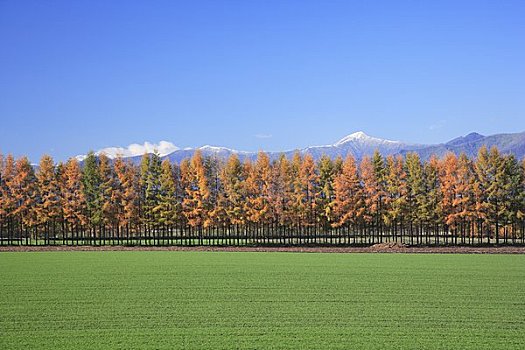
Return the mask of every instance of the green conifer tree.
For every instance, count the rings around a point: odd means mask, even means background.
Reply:
[[[82,174],[82,181],[85,201],[87,206],[87,217],[91,226],[95,227],[102,223],[102,199],[101,182],[99,168],[99,162],[97,157],[93,152],[89,152],[83,163]]]

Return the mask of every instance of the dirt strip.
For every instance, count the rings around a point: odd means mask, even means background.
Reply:
[[[0,246],[0,252],[34,252],[57,251],[199,251],[222,252],[287,252],[310,253],[422,253],[445,254],[525,254],[525,246],[503,246],[495,247],[491,246],[473,247],[467,246],[415,247],[411,247],[395,244],[379,244],[369,247],[299,247],[295,246],[287,247],[234,247],[200,246],[187,247],[177,246],[156,247],[136,246]]]

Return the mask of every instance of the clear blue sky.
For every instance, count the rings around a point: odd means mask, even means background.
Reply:
[[[438,143],[472,131],[486,134],[525,131],[525,1],[208,1],[0,1],[0,152],[28,155],[35,162],[45,152],[59,159],[109,146],[124,146],[136,142],[168,140],[183,148],[211,144],[247,150],[284,150],[308,145],[332,143],[347,134],[360,130],[374,136],[420,143]]]

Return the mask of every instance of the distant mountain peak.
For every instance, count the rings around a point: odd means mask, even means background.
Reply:
[[[335,143],[334,145],[337,146],[344,144],[348,142],[360,140],[364,140],[370,138],[365,132],[361,131],[357,131],[344,137]]]
[[[447,145],[456,146],[458,146],[462,144],[465,144],[478,141],[479,140],[484,138],[485,136],[475,132],[473,132],[466,135],[467,136],[462,136],[454,139],[448,142],[447,141]]]
[[[358,131],[344,137],[334,144],[334,146],[340,146],[349,142],[364,142],[385,143],[401,143],[398,141],[394,141],[373,137],[368,135],[364,132],[362,131]]]
[[[229,148],[220,146],[216,146],[207,145],[196,148],[202,151],[208,151],[214,153],[226,152],[237,153],[241,152],[243,151],[239,151]]]
[[[200,147],[197,149],[204,150],[217,151],[228,150],[232,150],[226,147],[218,146],[205,145]]]
[[[361,131],[357,131],[347,136],[347,137],[359,139],[364,138],[369,138],[369,137],[365,132]]]
[[[375,151],[379,151],[383,156],[394,155],[404,155],[410,152],[417,152],[422,159],[427,159],[433,155],[440,157],[444,156],[448,151],[457,154],[464,152],[470,157],[475,157],[479,148],[484,144],[488,147],[497,146],[502,153],[513,153],[519,160],[525,156],[525,133],[500,134],[485,136],[475,132],[457,138],[445,143],[435,144],[416,144],[387,140],[370,136],[362,131],[357,131],[342,138],[337,143],[319,146],[311,146],[304,148],[285,151],[268,152],[270,159],[274,160],[283,155],[291,159],[296,152],[303,154],[309,154],[318,160],[325,155],[333,159],[351,154],[357,159],[361,159],[366,156],[371,156]],[[97,151],[94,155],[105,154],[111,159],[119,155],[138,164],[143,154],[156,152],[163,158],[179,163],[184,159],[192,156],[196,150],[200,150],[205,157],[226,158],[235,153],[241,160],[247,159],[256,160],[258,152],[242,151],[224,147],[207,145],[196,148],[189,147],[185,148],[180,148],[168,141],[162,141],[157,144],[146,142],[142,144],[133,144],[126,147],[110,147]],[[77,156],[78,161],[83,161],[86,155]]]

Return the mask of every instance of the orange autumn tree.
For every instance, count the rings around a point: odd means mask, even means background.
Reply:
[[[117,217],[120,225],[125,227],[129,230],[130,226],[134,226],[138,223],[139,211],[139,175],[137,169],[131,164],[124,162],[120,156],[115,161],[114,167],[116,176],[118,180],[118,189],[117,193],[119,197],[119,200],[117,208]]]
[[[333,213],[332,226],[336,227],[351,224],[357,224],[363,217],[365,210],[362,185],[359,178],[356,163],[354,157],[349,154],[345,159],[343,163],[341,172],[334,177],[334,197],[331,205]]]
[[[247,162],[245,163],[245,167],[247,174],[245,184],[246,197],[245,208],[248,220],[254,223],[269,223],[273,217],[273,211],[271,207],[270,197],[271,193],[271,177],[272,173],[269,158],[267,154],[263,152],[259,152],[255,163]]]
[[[515,216],[520,220],[524,220],[525,218],[525,158],[524,158],[521,163],[521,167],[519,171],[520,175],[519,176],[521,180],[521,184],[519,186],[518,184],[519,192],[519,198],[517,198],[517,211],[519,211],[519,213]]]
[[[425,222],[432,225],[438,225],[441,223],[442,215],[440,203],[441,203],[441,196],[440,181],[439,177],[441,164],[438,158],[432,155],[431,158],[425,163],[423,168],[424,180],[424,189],[423,202],[421,212],[422,217]]]
[[[291,225],[294,219],[293,206],[294,181],[292,171],[292,166],[289,160],[282,154],[272,167],[273,172],[272,179],[272,193],[271,198],[272,204],[271,204],[274,209],[276,217],[280,225]]]
[[[491,236],[498,242],[501,233],[500,228],[501,219],[505,214],[505,186],[506,178],[504,158],[496,147],[492,147],[489,152],[488,159],[488,173],[489,181],[487,189],[487,201],[486,205],[487,211],[487,222],[490,227]]]
[[[419,242],[444,242],[456,242],[457,237],[478,237],[497,244],[500,238],[512,243],[523,234],[522,224],[525,213],[525,164],[511,155],[503,155],[495,148],[481,147],[476,158],[449,153],[442,160],[434,156],[424,161],[415,153],[385,157],[375,151],[374,157],[364,157],[358,166],[351,155],[344,160],[323,156],[316,162],[311,155],[296,152],[291,159],[284,154],[271,162],[268,154],[260,152],[256,160],[242,162],[236,154],[225,160],[214,156],[206,157],[199,151],[178,165],[154,155],[145,155],[140,165],[118,158],[111,160],[104,155],[96,156],[92,153],[81,163],[73,160],[55,165],[51,157],[43,156],[37,169],[26,158],[0,157],[0,235],[10,243],[20,242],[20,238],[61,237],[89,237],[90,241],[103,237],[121,237],[124,232],[137,238],[192,237],[198,227],[200,245],[206,238],[221,237],[257,237],[257,241],[302,244],[304,240],[320,242],[358,234],[364,238],[388,235],[403,238],[406,231]]]
[[[98,168],[100,183],[99,187],[100,193],[101,212],[102,222],[105,226],[113,228],[118,226],[120,206],[122,199],[121,193],[123,192],[119,186],[118,178],[110,159],[104,154],[99,154],[99,164]]]
[[[426,193],[425,192],[425,187],[424,170],[423,165],[419,156],[417,153],[409,152],[405,158],[406,180],[407,191],[406,200],[407,209],[406,214],[408,220],[415,223],[421,223],[424,219],[423,211]]]
[[[340,169],[336,169],[334,161],[326,155],[323,155],[317,163],[317,167],[319,175],[318,182],[319,190],[317,207],[318,205],[317,216],[323,227],[330,224],[332,219],[332,208],[331,203],[334,199],[334,179]]]
[[[290,213],[291,221],[296,225],[300,225],[302,216],[303,215],[302,211],[303,203],[302,205],[303,198],[302,185],[301,187],[300,175],[303,159],[300,153],[297,150],[292,157],[290,167],[290,171],[292,190],[290,200]]]
[[[522,187],[525,188],[525,157],[522,161],[521,165],[522,181],[523,179],[522,183]],[[525,203],[523,203],[524,205],[525,207]]]
[[[221,173],[225,167],[223,160],[215,157],[207,157],[205,161],[206,176],[208,180],[210,195],[209,203],[210,207],[208,215],[208,222],[207,226],[220,227],[224,227],[229,223],[229,219],[227,213],[228,199],[226,198],[224,186]]]
[[[450,152],[445,155],[442,161],[440,176],[441,199],[442,197],[441,208],[445,224],[453,228],[455,227],[456,211],[456,206],[455,208],[457,190],[456,189],[456,183],[458,168],[458,160],[456,155]]]
[[[386,193],[389,198],[388,203],[386,219],[387,225],[401,223],[405,220],[407,205],[407,177],[404,165],[404,160],[402,156],[393,157],[392,155],[386,158]]]
[[[80,166],[77,160],[72,158],[66,162],[62,176],[62,191],[62,205],[64,216],[64,220],[68,223],[71,228],[78,230],[88,223],[87,210],[87,205],[83,190],[82,175]]]
[[[473,190],[475,198],[475,203],[474,208],[477,223],[476,228],[476,235],[482,235],[482,226],[488,219],[489,202],[488,201],[489,189],[491,181],[494,175],[489,162],[489,153],[487,148],[484,144],[478,151],[477,158],[474,164],[474,169],[475,181]]]
[[[150,165],[150,155],[146,153],[142,155],[138,171],[137,172],[139,176],[138,179],[138,183],[139,195],[138,199],[140,222],[142,224],[148,224],[150,212],[146,202],[146,191],[148,184],[148,176]]]
[[[181,163],[181,178],[185,192],[185,196],[182,203],[183,211],[189,225],[195,227],[205,226],[209,224],[209,218],[208,214],[210,209],[210,191],[202,154],[198,149],[190,160],[186,159]]]
[[[474,220],[475,216],[475,185],[474,166],[471,160],[467,157],[465,153],[461,153],[457,161],[457,166],[456,177],[454,183],[454,187],[455,195],[452,203],[453,211],[451,214],[454,222],[462,223]]]
[[[37,216],[36,207],[38,191],[34,170],[27,157],[22,157],[15,162],[15,175],[12,182],[10,191],[16,203],[16,206],[13,212],[13,216],[18,217],[19,222],[22,226],[22,231],[23,231],[37,224]]]
[[[321,195],[321,190],[319,182],[319,175],[318,175],[315,162],[313,158],[310,154],[306,154],[304,157],[300,168],[299,175],[300,197],[299,202],[301,215],[300,219],[303,225],[311,226],[315,224],[317,220],[317,215],[318,207]]]
[[[38,223],[44,226],[47,233],[49,232],[49,225],[57,223],[61,219],[62,213],[61,199],[60,184],[57,175],[57,171],[52,158],[45,154],[40,161],[38,170],[36,175],[39,194],[38,196],[39,200],[35,207],[36,211]]]
[[[386,196],[385,187],[385,174],[383,161],[377,151],[372,159],[367,156],[363,157],[360,166],[360,172],[363,189],[364,203],[365,209],[363,217],[368,224],[380,225],[381,221],[384,217],[386,210],[385,200]]]
[[[15,166],[15,158],[9,153],[3,162],[2,166],[0,182],[0,220],[2,220],[2,224],[7,225],[7,231],[13,230],[14,220],[14,213],[17,203],[14,195],[12,193],[14,185],[15,187],[14,181],[16,173]]]
[[[223,194],[218,204],[223,207],[227,218],[230,223],[236,225],[245,223],[246,219],[246,214],[244,205],[245,201],[245,189],[244,184],[246,177],[244,170],[244,167],[239,158],[236,154],[232,154],[224,166],[220,174],[220,180],[222,184]]]

